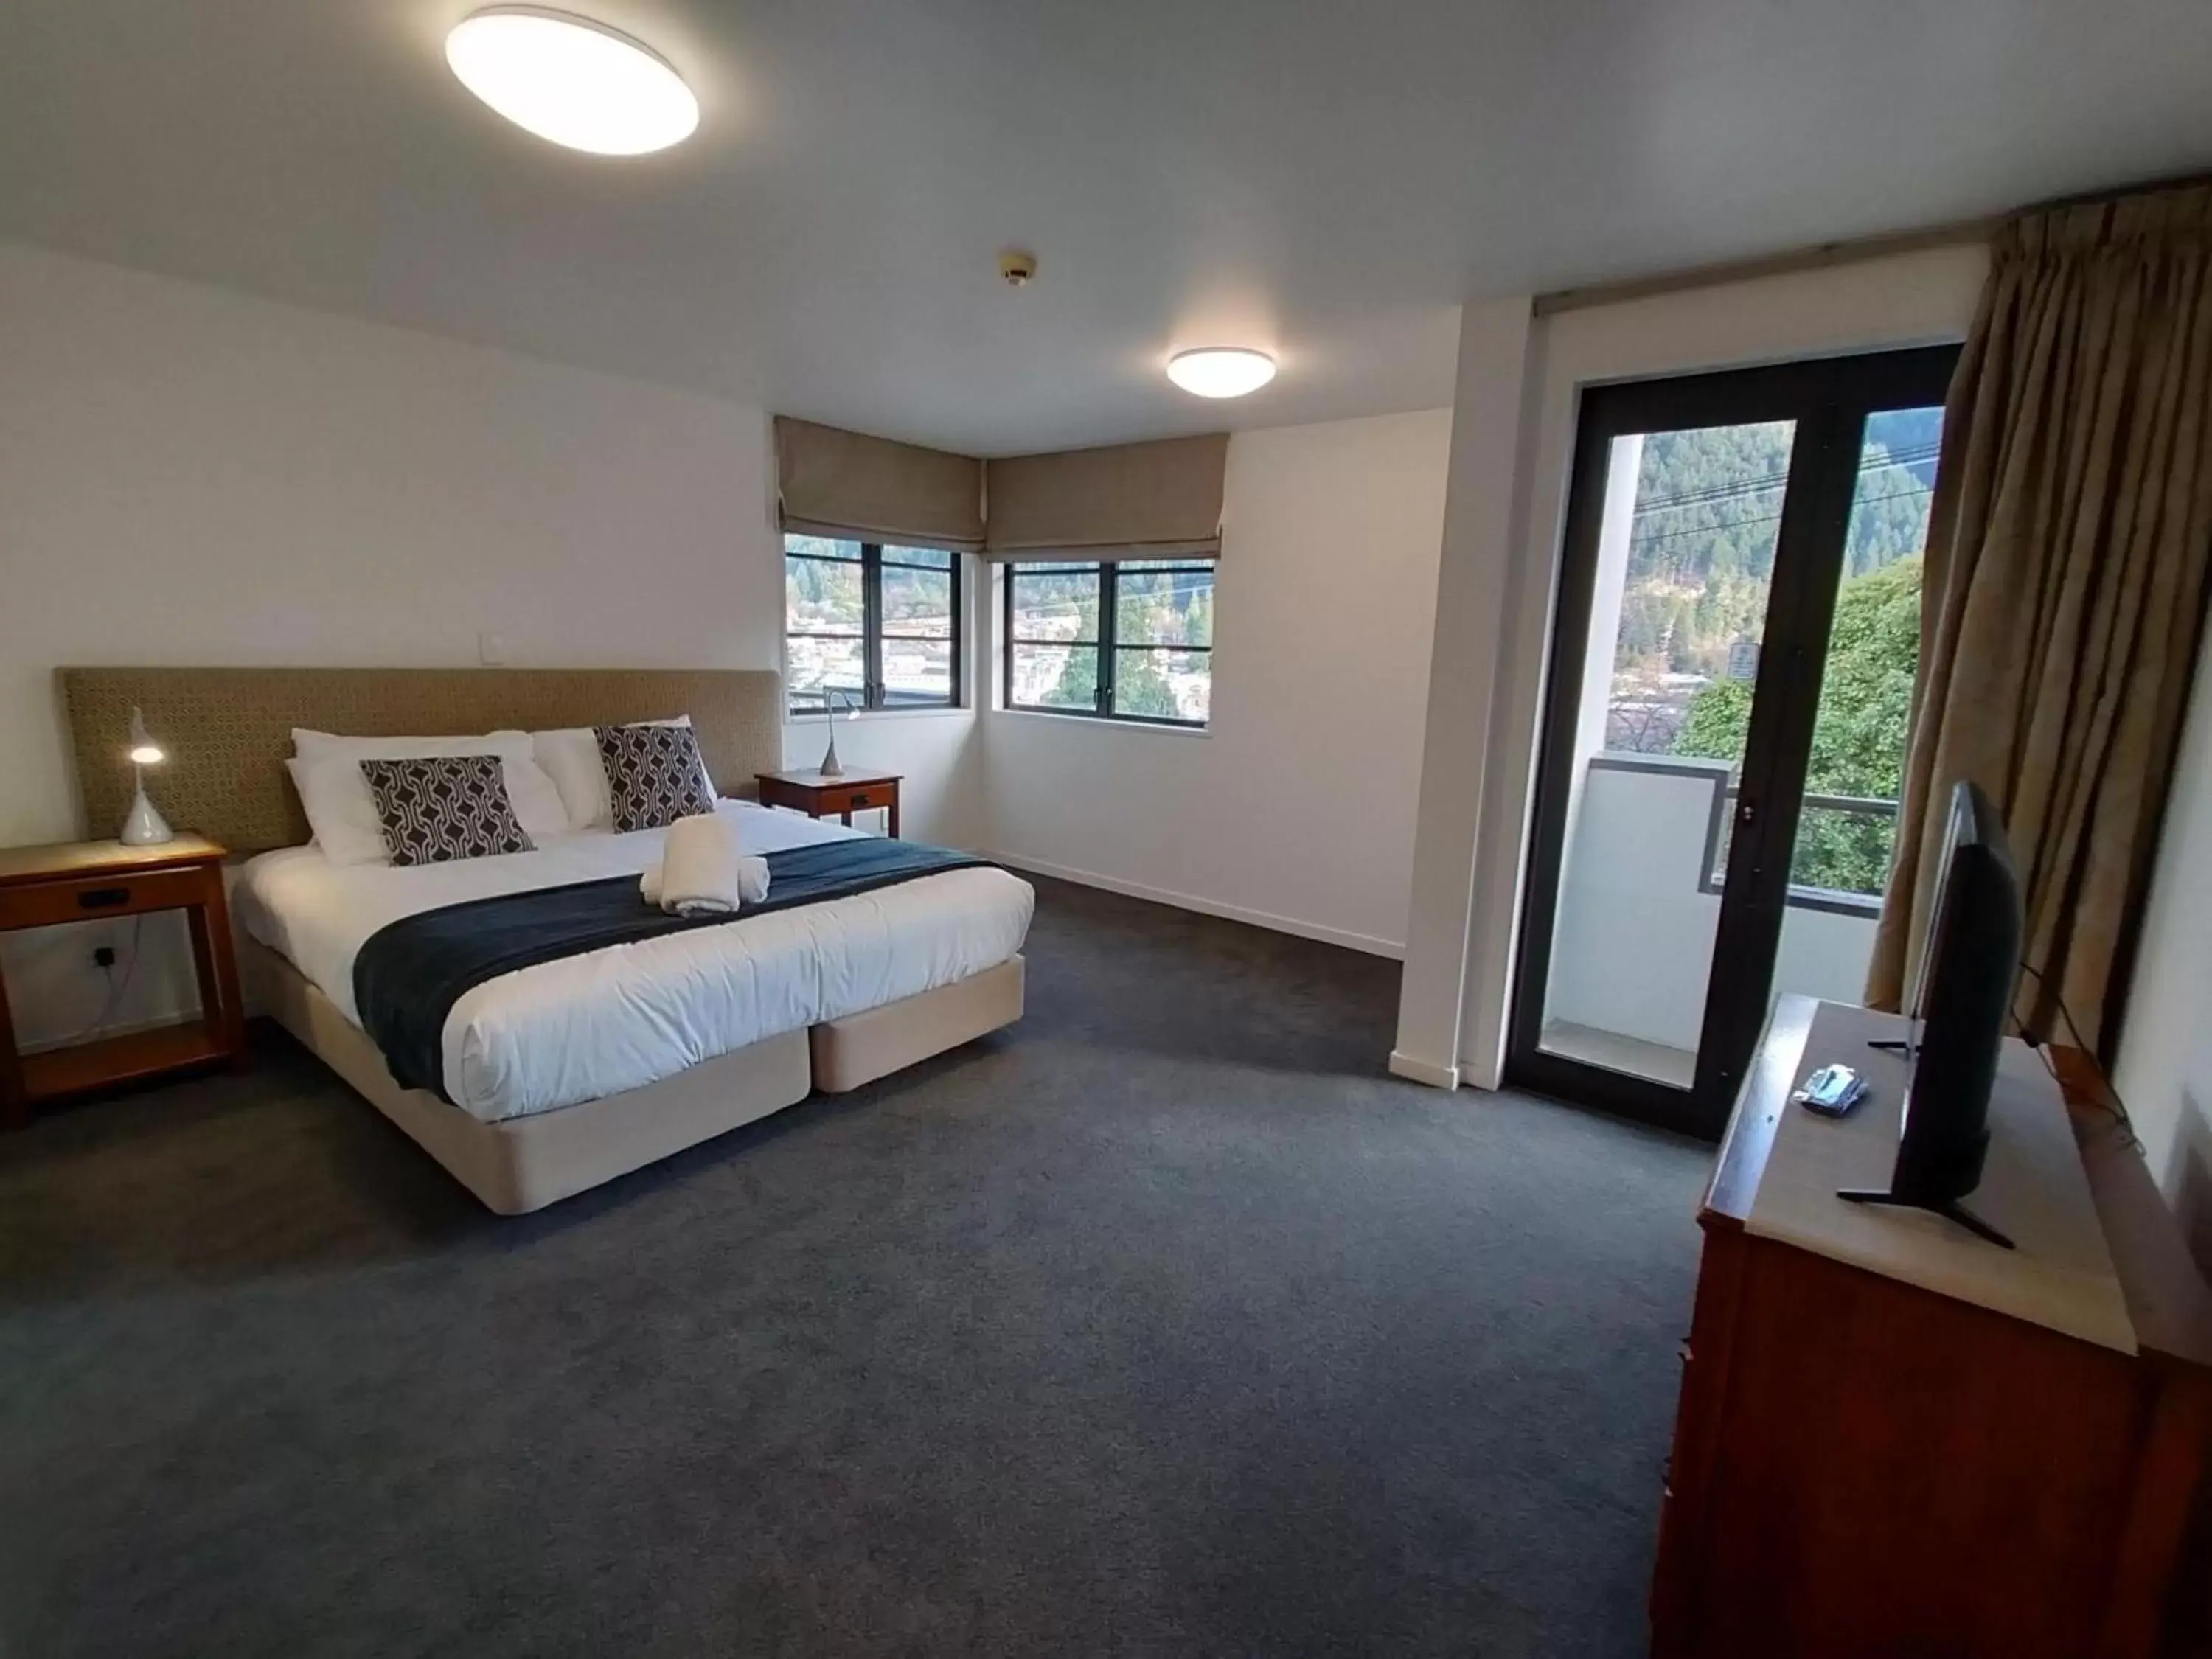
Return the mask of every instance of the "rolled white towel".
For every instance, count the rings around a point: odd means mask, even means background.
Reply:
[[[741,854],[735,826],[714,813],[680,819],[670,827],[665,843],[663,863],[643,872],[640,890],[645,902],[684,917],[735,914],[743,904],[756,904],[766,898],[769,871],[764,858]]]
[[[683,916],[734,913],[741,903],[738,869],[741,851],[735,826],[716,814],[709,813],[678,819],[668,828],[663,848],[661,908]]]
[[[662,908],[663,866],[659,862],[648,866],[641,874],[640,885],[641,898],[647,905],[658,908]]]
[[[764,857],[756,854],[740,855],[738,866],[738,888],[741,902],[745,905],[758,905],[768,897],[770,880],[769,867]]]

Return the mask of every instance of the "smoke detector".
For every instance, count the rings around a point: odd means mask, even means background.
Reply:
[[[1035,277],[1037,269],[1037,260],[1033,254],[1020,250],[1007,250],[1000,255],[1000,272],[1009,287],[1018,289],[1024,286]]]

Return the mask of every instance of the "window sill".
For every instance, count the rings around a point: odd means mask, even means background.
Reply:
[[[848,711],[840,711],[836,719],[840,726],[851,722],[866,724],[879,721],[899,721],[913,720],[940,720],[957,717],[972,719],[975,709],[965,705],[949,707],[925,707]],[[817,726],[823,725],[825,718],[822,711],[786,712],[785,725]]]
[[[1189,738],[1209,738],[1212,734],[1210,726],[1197,726],[1117,719],[1079,713],[1056,713],[1000,706],[990,709],[993,716],[1100,730],[1164,735]]]

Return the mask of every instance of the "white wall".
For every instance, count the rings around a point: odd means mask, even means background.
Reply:
[[[2148,1163],[2195,1240],[2199,1259],[2212,1272],[2212,674],[2200,664],[2164,826],[2115,1067],[2115,1084],[2130,1111]]]
[[[476,663],[480,631],[498,630],[516,665],[776,666],[782,637],[781,556],[772,523],[768,422],[760,410],[29,250],[0,245],[0,845],[73,837],[81,832],[52,671],[63,664],[431,665]],[[852,759],[908,770],[908,833],[957,840],[973,836],[973,714],[850,723],[840,744]],[[0,946],[26,1042],[79,1031],[100,1012],[104,982],[88,960],[95,941],[131,935],[129,924],[17,936]],[[127,1023],[191,1003],[175,929],[158,923],[118,1018]],[[818,733],[793,740],[793,759],[817,757]]]
[[[1580,387],[1595,383],[1960,338],[1971,321],[1987,261],[1983,248],[1960,246],[1711,286],[1567,312],[1537,320],[1516,354],[1504,334],[1484,378],[1470,379],[1465,332],[1480,308],[1470,305],[1464,323],[1459,407],[1477,411],[1463,441],[1482,453],[1455,457],[1452,515],[1460,514],[1462,477],[1492,516],[1506,478],[1516,506],[1510,536],[1475,536],[1446,555],[1449,583],[1454,558],[1500,562],[1462,578],[1467,592],[1502,596],[1495,606],[1438,618],[1489,680],[1476,694],[1439,678],[1431,689],[1429,753],[1423,776],[1423,881],[1433,895],[1446,895],[1472,871],[1472,896],[1457,953],[1416,951],[1409,962],[1395,1066],[1409,1076],[1495,1086],[1502,1057],[1542,687]],[[1476,712],[1488,721],[1481,744],[1449,735]],[[1449,989],[1459,993],[1455,1022],[1433,1012]],[[1491,311],[1526,310],[1526,301],[1497,301]],[[1478,822],[1466,823],[1468,798],[1477,802]],[[1506,409],[1521,410],[1517,424],[1499,418]]]
[[[1212,726],[1203,734],[996,709],[986,715],[984,771],[990,848],[1010,863],[1390,955],[1403,949],[1451,415],[1440,410],[1235,434],[1225,482],[1224,554],[1218,571]]]
[[[438,665],[477,662],[479,630],[499,630],[516,665],[773,666],[781,650],[781,568],[769,515],[767,426],[761,410],[21,249],[0,248],[0,519],[4,526],[9,602],[0,615],[0,769],[16,786],[0,797],[0,840],[70,835],[77,827],[51,669],[64,663]]]
[[[1497,635],[1511,558],[1525,516],[1525,494],[1517,479],[1517,434],[1527,417],[1533,379],[1530,302],[1516,298],[1468,306],[1462,310],[1443,530],[1432,625],[1432,662],[1425,709],[1405,969],[1390,1070],[1431,1085],[1454,1087],[1468,942],[1474,927],[1473,859],[1484,797],[1485,763],[1496,682]]]

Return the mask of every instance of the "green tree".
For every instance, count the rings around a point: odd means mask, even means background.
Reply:
[[[1158,665],[1154,651],[1121,652],[1115,689],[1115,710],[1118,714],[1164,718],[1176,718],[1180,712],[1170,684]]]
[[[1827,793],[1895,799],[1901,787],[1912,690],[1919,655],[1922,564],[1917,556],[1847,581],[1839,592],[1812,755],[1814,788]]]
[[[1899,797],[1919,642],[1922,562],[1914,556],[1848,580],[1839,591],[1808,769],[1808,793],[1893,800]],[[1802,815],[1790,875],[1798,885],[1878,895],[1886,883],[1895,820],[1832,808],[1807,807]],[[1673,752],[1739,762],[1743,755],[1753,690],[1746,681],[1720,681],[1700,690],[1690,703],[1673,743]]]
[[[1700,690],[1690,702],[1671,744],[1672,752],[1680,755],[1726,760],[1733,764],[1741,762],[1753,685],[1747,680],[1720,680]]]
[[[1054,707],[1095,708],[1097,697],[1097,649],[1091,647],[1079,646],[1071,649],[1054,687],[1043,701]]]
[[[1078,645],[1070,649],[1055,684],[1044,701],[1054,707],[1094,708],[1097,701],[1098,652],[1095,646]],[[1099,604],[1095,585],[1076,600],[1079,620],[1074,638],[1096,641],[1098,636]]]

